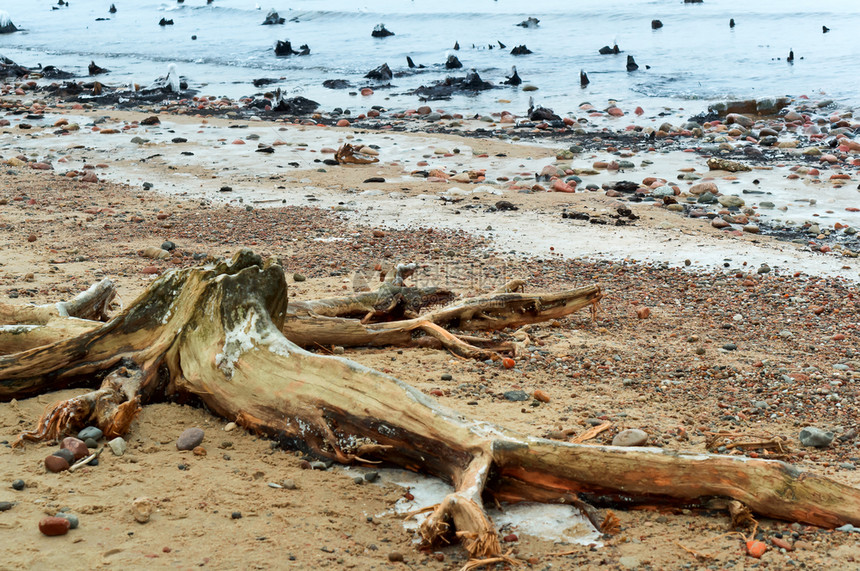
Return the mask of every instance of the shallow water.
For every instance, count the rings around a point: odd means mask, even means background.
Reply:
[[[0,36],[0,53],[23,65],[50,64],[84,75],[90,60],[113,71],[102,80],[115,84],[135,82],[145,85],[164,73],[169,62],[175,62],[190,86],[210,95],[242,96],[261,92],[250,81],[262,77],[279,79],[269,89],[280,87],[290,95],[302,95],[320,102],[324,108],[379,105],[401,109],[418,106],[420,100],[407,92],[474,67],[483,78],[499,85],[515,64],[525,83],[539,88],[531,93],[507,86],[434,104],[449,111],[486,112],[506,108],[518,113],[527,109],[529,97],[559,113],[573,111],[583,100],[601,106],[615,98],[624,106],[641,105],[650,113],[666,107],[694,114],[716,99],[788,95],[832,98],[847,106],[860,105],[860,78],[853,69],[860,52],[854,33],[860,23],[860,3],[848,0],[826,2],[713,0],[688,5],[679,1],[581,0],[574,3],[540,0],[525,3],[512,0],[477,0],[467,3],[450,0],[383,0],[370,2],[305,0],[258,5],[252,0],[187,0],[182,4],[172,1],[115,1],[117,14],[108,14],[109,2],[71,1],[71,6],[53,10],[54,0],[34,0],[2,6],[22,32]],[[344,78],[357,87],[376,85],[362,75],[385,62],[396,73],[390,89],[378,89],[372,97],[360,97],[322,87],[323,79]],[[278,58],[272,50],[277,39],[311,46],[311,56]],[[260,25],[271,7],[288,21],[275,27]],[[443,64],[448,53],[457,54],[465,69],[446,71]],[[381,22],[396,35],[383,39],[371,38],[370,31]],[[618,42],[622,54],[599,56],[598,48]],[[641,70],[629,74],[624,66],[627,54],[634,56]],[[515,25],[532,15],[540,20],[538,28],[526,29]],[[534,54],[512,57],[510,49],[525,44]],[[409,75],[405,56],[427,67]],[[591,84],[580,89],[579,70],[587,71]],[[651,19],[661,19],[664,28],[651,30]],[[160,18],[173,19],[174,26],[158,27]],[[784,60],[792,48],[796,58],[792,65]],[[822,24],[832,29],[823,35]]]

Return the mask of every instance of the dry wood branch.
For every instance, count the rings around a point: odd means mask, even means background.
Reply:
[[[0,399],[7,400],[75,384],[96,384],[101,375],[112,370],[95,396],[55,409],[68,418],[44,425],[58,430],[97,410],[97,425],[125,431],[138,406],[155,398],[196,396],[212,413],[340,462],[362,462],[364,452],[387,463],[434,475],[452,483],[455,489],[422,524],[422,534],[428,542],[459,539],[472,557],[484,559],[502,555],[496,532],[481,506],[482,491],[501,501],[575,502],[578,495],[595,503],[703,505],[712,497],[733,498],[762,515],[828,527],[851,523],[860,526],[860,490],[775,461],[642,448],[595,446],[560,442],[525,436],[496,425],[466,419],[401,381],[342,358],[307,353],[280,333],[287,317],[286,282],[282,268],[244,249],[231,262],[170,272],[158,278],[130,307],[93,331],[46,346],[0,357]],[[517,325],[569,313],[599,300],[600,290],[595,285],[586,295],[555,294],[536,297],[503,293],[500,306],[486,307],[486,299],[432,312],[436,325],[453,315],[473,329],[501,324]],[[362,451],[355,442],[373,447]]]
[[[104,279],[69,301],[36,306],[30,305],[0,304],[0,354],[16,353],[83,334],[96,328],[107,316],[108,309],[116,294],[114,283],[108,279]]]
[[[348,143],[345,143],[339,148],[335,154],[335,160],[340,164],[366,164],[375,163],[379,161],[377,157],[362,151],[362,147],[356,147]]]
[[[580,435],[570,440],[571,443],[582,443],[586,441],[594,438],[611,427],[613,423],[607,421],[591,428]]]

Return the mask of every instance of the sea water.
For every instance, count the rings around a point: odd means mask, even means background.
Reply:
[[[692,115],[716,100],[788,95],[832,99],[844,106],[860,106],[860,74],[855,73],[860,51],[855,31],[860,28],[860,1],[811,2],[798,0],[707,0],[695,5],[676,0],[456,0],[213,0],[158,1],[146,0],[114,0],[118,12],[108,13],[109,1],[70,0],[70,6],[58,6],[55,0],[29,0],[25,2],[1,1],[0,6],[23,31],[0,36],[0,54],[24,66],[53,65],[85,77],[90,60],[112,71],[98,79],[109,84],[150,83],[174,62],[191,87],[206,95],[235,97],[250,96],[280,87],[288,96],[304,96],[319,102],[325,111],[336,107],[406,109],[423,104],[413,90],[474,69],[497,89],[431,104],[450,112],[485,113],[504,109],[523,114],[532,96],[536,103],[566,115],[585,101],[600,107],[615,99],[625,109],[639,104],[650,114],[665,108]],[[312,51],[308,56],[276,57],[273,48],[277,40],[290,40],[294,48],[306,43]],[[386,62],[395,74],[390,87],[363,78],[368,71]],[[324,79],[347,79],[354,87],[333,91],[322,86]],[[524,84],[518,88],[501,85],[515,64]],[[287,20],[283,25],[261,25],[271,8]],[[447,55],[455,54],[465,67],[459,70],[444,69]],[[371,30],[382,22],[395,36],[371,38]],[[619,55],[598,55],[599,48],[619,44]],[[527,46],[534,53],[516,57],[509,52],[518,45]],[[633,55],[640,70],[626,72],[626,55]],[[517,25],[531,16],[540,20],[538,27],[526,28]],[[262,78],[277,80],[262,88],[253,87],[252,80]],[[591,84],[580,88],[580,70],[587,72]],[[368,98],[355,93],[365,85],[375,90]],[[406,56],[425,68],[409,71]],[[651,20],[660,19],[664,27],[652,30]],[[161,18],[173,20],[173,26],[158,26]],[[793,64],[785,61],[790,51],[796,56]],[[533,85],[537,91],[523,91],[523,85]]]

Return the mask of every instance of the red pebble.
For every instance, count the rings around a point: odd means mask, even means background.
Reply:
[[[646,307],[641,307],[636,309],[637,317],[640,319],[647,319],[650,315],[650,308]]]
[[[44,463],[47,470],[51,472],[56,473],[70,469],[69,463],[63,458],[58,456],[51,455],[46,457]]]
[[[45,517],[39,523],[39,529],[44,535],[53,536],[65,535],[70,530],[70,521],[61,517]]]
[[[157,274],[159,273],[159,269],[155,266],[147,266],[141,270],[141,273],[149,275]]]
[[[768,546],[764,543],[756,540],[746,541],[746,546],[747,554],[755,558],[760,558],[767,550]]]
[[[80,439],[73,437],[67,437],[62,440],[61,448],[70,450],[75,456],[76,460],[83,458],[89,454],[86,444]]]
[[[511,533],[503,537],[503,541],[506,542],[514,542],[518,541],[518,536],[515,534]]]
[[[504,358],[502,361],[502,365],[507,369],[511,369],[515,367],[515,363],[514,359],[508,358]]]

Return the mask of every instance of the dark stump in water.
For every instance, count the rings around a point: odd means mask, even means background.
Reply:
[[[616,44],[614,44],[613,47],[605,46],[599,49],[599,54],[604,55],[608,55],[619,54],[620,50]]]
[[[517,46],[510,51],[511,55],[526,55],[534,53],[524,45],[519,45],[521,46]]]
[[[382,38],[395,35],[394,33],[385,28],[384,24],[378,24],[371,33],[372,37],[378,38]]]
[[[411,93],[420,97],[425,100],[430,100],[449,99],[453,94],[464,93],[474,93],[494,88],[493,84],[482,80],[476,71],[472,70],[464,77],[459,78],[453,77],[449,77],[442,81],[432,86],[422,86],[418,88]]]
[[[285,20],[284,18],[280,17],[278,13],[274,10],[270,10],[263,22],[262,25],[277,25],[284,24]]]
[[[462,64],[457,57],[453,55],[449,55],[446,61],[445,65],[446,69],[458,69],[463,67]]]
[[[110,72],[108,71],[110,70],[100,67],[91,60],[91,62],[88,67],[89,76],[96,75]]]
[[[381,81],[389,81],[393,75],[387,63],[385,63],[380,66],[372,70],[365,75],[365,78]]]
[[[628,72],[630,72],[638,70],[639,68],[634,59],[633,56],[629,55],[628,54],[627,59],[626,68]]]

